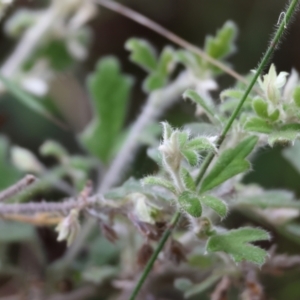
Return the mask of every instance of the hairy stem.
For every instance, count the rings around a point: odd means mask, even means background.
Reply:
[[[256,71],[255,74],[245,92],[239,102],[239,103],[229,119],[227,123],[217,141],[217,148],[222,144],[234,121],[237,117],[240,112],[243,105],[261,73],[269,62],[286,28],[289,23],[299,1],[300,0],[293,0],[290,4],[286,12],[285,17],[281,22],[273,38]],[[212,151],[206,158],[203,163],[200,170],[196,180],[196,185],[199,185],[205,173],[214,157],[215,154]]]
[[[240,101],[238,105],[232,114],[217,142],[218,148],[222,144],[234,121],[238,115],[247,97],[251,91],[256,81],[269,61],[277,46],[286,28],[290,21],[293,14],[296,10],[296,7],[300,0],[292,0],[289,5],[284,19],[281,22],[269,46],[267,51],[264,55],[253,78],[250,83]],[[148,276],[161,250],[164,246],[173,229],[176,225],[180,217],[180,213],[176,212],[171,221],[172,226],[167,229],[165,233],[159,242],[157,247],[147,264],[144,270],[131,295],[130,300],[134,300],[141,288],[144,282]],[[212,151],[206,158],[202,165],[195,183],[199,185],[205,173],[214,157],[214,153]]]

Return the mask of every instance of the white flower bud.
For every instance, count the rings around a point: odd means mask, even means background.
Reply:
[[[78,219],[79,213],[77,209],[72,209],[67,217],[64,218],[58,225],[55,230],[56,231],[58,232],[58,236],[57,241],[61,241],[66,240],[67,242],[67,246],[71,245],[75,239],[80,229],[80,225]]]

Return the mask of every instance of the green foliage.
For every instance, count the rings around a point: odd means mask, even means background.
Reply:
[[[252,117],[248,119],[244,126],[244,129],[251,132],[265,133],[268,134],[272,132],[273,130],[273,126],[267,121],[256,117]]]
[[[232,54],[235,50],[234,42],[237,34],[237,28],[235,24],[231,21],[227,21],[223,26],[222,28],[218,30],[216,35],[215,37],[209,36],[206,37],[205,42],[205,46],[204,48],[207,54],[217,59],[222,59],[229,55],[230,54]]]
[[[227,21],[217,32],[216,36],[208,36],[205,41],[204,50],[208,55],[214,58],[219,60],[223,60],[235,51],[235,41],[237,33],[237,28],[235,24],[231,21]],[[196,77],[205,78],[212,74],[217,75],[222,73],[220,69],[209,63],[201,57],[195,54],[185,50],[179,50],[176,54],[177,60],[184,65],[193,72]]]
[[[140,66],[149,73],[143,84],[144,90],[150,92],[160,88],[164,87],[168,81],[168,76],[173,69],[174,64],[175,52],[171,47],[166,47],[162,52],[160,57],[158,58],[152,46],[146,41],[142,39],[132,38],[125,43],[125,48],[131,52],[130,57],[131,61],[132,61]]]
[[[130,38],[127,42],[126,41],[125,48],[131,52],[130,56],[130,60],[140,66],[148,72],[154,71],[157,67],[157,59],[155,51],[153,47],[146,40],[134,38]]]
[[[213,210],[222,218],[226,217],[228,210],[226,203],[220,199],[216,197],[209,195],[201,195],[200,198],[200,202],[204,205],[211,208]]]
[[[215,164],[211,170],[206,177],[205,177],[201,186],[200,192],[203,193],[219,185],[225,181],[238,174],[244,172],[248,170],[250,166],[249,162],[245,159],[253,150],[257,142],[257,137],[251,136],[241,142],[234,148],[225,150],[218,158]]]
[[[130,77],[122,75],[120,72],[120,67],[118,62],[115,58],[107,57],[98,62],[95,73],[90,76],[88,80],[88,86],[94,104],[95,112],[95,116],[92,123],[87,127],[81,136],[81,140],[92,154],[101,159],[104,163],[108,163],[112,156],[112,150],[119,137],[120,132],[124,122],[130,89],[132,85],[132,81]]]
[[[259,265],[263,264],[267,255],[266,251],[256,246],[249,244],[255,242],[265,240],[270,240],[270,235],[265,231],[260,229],[248,227],[243,227],[241,228],[224,233],[215,235],[209,238],[206,248],[208,252],[213,252],[222,251],[228,254],[237,262],[247,261],[252,262]]]
[[[170,191],[175,194],[176,194],[176,189],[171,182],[165,179],[159,177],[151,176],[147,176],[142,180],[142,184],[145,185],[149,185],[160,186]]]
[[[196,194],[193,193],[188,191],[184,191],[184,192],[180,194],[178,198],[178,202],[182,210],[186,213],[195,218],[199,218],[201,216],[202,212],[202,207],[199,199]]]
[[[184,183],[186,189],[193,191],[196,191],[196,186],[194,180],[191,175],[189,171],[185,168],[181,168],[181,177]]]
[[[268,141],[271,147],[272,146],[276,143],[276,144],[280,144],[285,145],[294,142],[300,135],[300,130],[286,129],[288,130],[282,130],[274,132],[271,133],[268,138]]]

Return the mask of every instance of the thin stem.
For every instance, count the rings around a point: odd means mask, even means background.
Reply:
[[[273,39],[268,48],[268,49],[260,63],[255,75],[251,81],[240,101],[237,107],[232,114],[217,142],[218,148],[223,142],[235,119],[238,115],[247,97],[251,91],[256,81],[269,61],[277,46],[282,36],[284,31],[289,23],[298,3],[300,0],[293,0],[289,5],[288,9],[286,13],[286,17],[281,23],[277,30]],[[131,295],[130,300],[134,300],[142,286],[153,266],[161,250],[164,246],[173,229],[176,225],[180,217],[180,212],[176,212],[171,221],[172,227],[169,227],[159,242],[157,247],[155,251],[148,262],[136,286]],[[202,165],[201,169],[196,180],[197,185],[199,184],[203,177],[206,171],[214,157],[214,153],[210,153],[206,158]]]
[[[26,175],[26,176],[15,184],[6,189],[0,193],[0,202],[2,202],[8,199],[24,190],[36,181],[36,177],[32,175]]]
[[[270,60],[286,28],[289,23],[299,1],[300,0],[293,0],[290,4],[288,9],[286,13],[286,17],[281,21],[280,25],[275,34],[268,48],[261,61],[255,74],[245,92],[240,100],[238,105],[232,114],[217,141],[218,148],[222,144],[234,121],[237,117],[244,103],[260,75]],[[200,170],[196,180],[196,185],[199,185],[206,171],[214,157],[214,153],[212,151],[206,158],[203,163]]]
[[[170,31],[146,17],[139,13],[119,3],[112,0],[95,0],[95,2],[104,7],[120,14],[134,21],[139,24],[148,28],[176,44],[183,48],[188,50],[198,55],[213,65],[217,67],[237,80],[243,82],[244,84],[248,84],[247,80],[242,76],[233,70],[228,67],[220,61],[217,60],[210,56],[198,47],[192,44]]]
[[[164,233],[155,250],[155,251],[147,263],[143,272],[131,295],[130,300],[134,300],[142,286],[152,268],[152,267],[158,256],[172,232],[172,230],[177,223],[180,217],[180,213],[176,212],[171,221],[168,228]]]

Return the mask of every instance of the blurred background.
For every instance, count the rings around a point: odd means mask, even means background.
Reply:
[[[237,24],[239,31],[237,42],[238,50],[230,59],[231,64],[238,73],[245,74],[256,67],[266,48],[279,18],[280,13],[286,5],[286,1],[282,0],[275,1],[271,0],[226,0],[222,1],[216,0],[167,0],[155,1],[133,0],[131,1],[122,1],[123,4],[141,13],[190,42],[201,47],[207,34],[213,34],[223,25],[226,20],[232,20]],[[68,67],[67,63],[63,71],[74,74],[81,84],[85,88],[87,74],[94,70],[96,62],[102,57],[108,55],[116,55],[121,61],[123,71],[134,77],[135,81],[135,88],[131,98],[128,110],[127,125],[137,116],[146,97],[139,85],[145,77],[145,73],[128,59],[128,53],[124,48],[125,41],[131,37],[144,37],[159,50],[171,42],[133,21],[99,6],[96,15],[89,21],[90,35],[87,58]],[[80,151],[72,133],[61,130],[43,118],[37,115],[26,108],[22,109],[16,101],[12,101],[9,95],[1,96],[0,109],[0,129],[2,133],[7,135],[13,143],[30,149],[35,152],[45,139],[56,138],[72,152]],[[267,187],[280,187],[293,188],[300,196],[299,175],[280,157],[280,149],[266,149],[257,156],[257,161],[254,165],[254,171],[247,177],[246,181],[257,181]],[[292,68],[300,71],[300,43],[299,32],[300,18],[296,18],[288,29],[284,40],[277,50],[273,59],[278,71],[285,71],[290,72]],[[48,5],[49,1],[35,1],[17,0],[7,10],[1,22],[0,44],[1,42],[0,57],[2,62],[10,55],[16,45],[16,41],[5,34],[4,24],[19,8],[27,8],[38,10]],[[168,117],[172,119],[173,125],[180,125],[190,112],[183,108],[182,103],[171,110]],[[233,86],[234,80],[226,75],[219,77],[220,88],[227,88]],[[76,111],[74,105],[71,110]],[[276,164],[271,163],[276,159]]]
[[[130,0],[121,2],[165,27],[181,37],[197,46],[202,47],[206,35],[215,33],[228,19],[236,23],[239,30],[237,41],[237,51],[229,60],[234,69],[241,74],[247,74],[251,69],[255,69],[258,63],[267,47],[281,12],[284,8],[287,1],[281,0],[221,0],[161,0],[157,1],[141,0]],[[125,41],[132,37],[141,37],[147,40],[159,50],[171,43],[163,37],[133,21],[118,14],[96,5],[95,15],[88,23],[88,55],[81,61],[68,64],[68,58],[59,41],[52,49],[54,54],[63,57],[57,68],[61,76],[72,75],[84,90],[88,74],[93,71],[98,60],[107,55],[114,55],[120,59],[123,71],[133,77],[135,82],[126,120],[128,126],[139,113],[146,97],[141,88],[141,84],[146,74],[135,65],[129,61],[127,52],[124,47]],[[25,107],[19,105],[11,95],[5,94],[0,97],[0,133],[7,136],[12,144],[30,149],[38,156],[38,149],[43,142],[48,139],[56,139],[72,153],[82,153],[82,149],[78,145],[74,131],[65,131]],[[262,150],[257,154],[253,163],[253,171],[245,177],[245,182],[256,182],[267,188],[282,188],[291,189],[299,198],[300,194],[300,175],[281,155],[282,147],[276,147],[272,149],[267,147]],[[293,67],[300,73],[300,13],[286,32],[285,39],[276,51],[273,60],[278,71],[285,71],[290,72]],[[5,24],[12,15],[21,8],[29,8],[33,10],[43,9],[49,5],[49,1],[35,0],[16,0],[7,10],[0,24],[0,59],[3,64],[13,51],[19,40],[6,35]],[[297,273],[274,283],[268,289],[279,298],[272,299],[300,299]],[[193,112],[185,103],[180,102],[168,111],[163,119],[167,119],[175,126],[180,126],[188,120],[194,120]],[[145,160],[145,152],[142,148],[131,171],[135,177],[140,177],[148,173],[151,168]],[[295,244],[284,239],[277,240],[281,249],[299,253],[300,248]],[[222,75],[219,80],[220,89],[232,87],[234,80],[227,75]],[[66,104],[71,114],[78,114],[85,109],[81,106]],[[243,216],[238,215],[230,220],[232,227],[243,221]],[[56,253],[52,253],[53,257],[58,257],[63,249],[58,249]],[[290,296],[285,298],[287,290]],[[83,92],[82,97],[88,102]],[[56,106],[55,111],[61,114]],[[86,119],[90,120],[88,112]],[[46,164],[50,163],[40,158]]]

